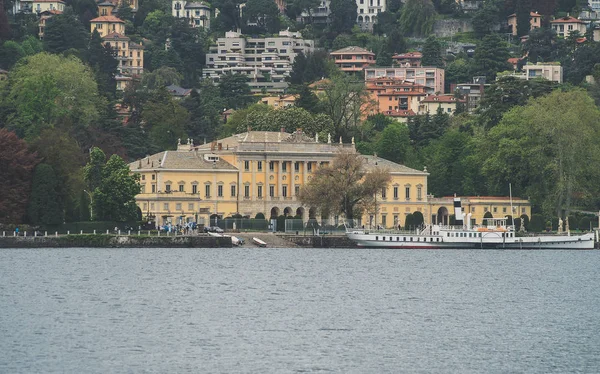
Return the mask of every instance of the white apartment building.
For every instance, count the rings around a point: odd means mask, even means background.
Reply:
[[[209,4],[202,2],[190,2],[183,0],[172,0],[172,16],[176,18],[186,18],[192,27],[201,27],[205,29],[210,29],[211,8]]]
[[[228,73],[237,74],[244,74],[248,76],[248,83],[253,93],[259,93],[265,91],[271,93],[283,93],[288,86],[285,78],[290,74],[295,57],[300,53],[307,54],[314,51],[314,40],[304,40],[299,32],[280,31],[278,37],[256,38],[244,36],[237,32],[226,32],[225,38],[219,38],[216,45],[212,45],[209,52],[206,56],[206,67],[203,71],[203,77],[218,83],[220,76]]]
[[[357,6],[357,24],[364,30],[372,30],[373,26],[376,22],[378,14],[382,12],[386,11],[386,0],[356,0]]]
[[[515,72],[507,74],[500,73],[499,78],[506,76],[511,76],[516,77],[522,79],[529,80],[539,78],[543,78],[555,82],[559,83],[563,83],[563,67],[557,62],[553,62],[539,63],[533,64],[528,63],[522,67],[523,72],[519,73]]]
[[[588,3],[589,7],[593,10],[591,11],[600,11],[600,0],[589,0]]]
[[[376,22],[378,13],[386,11],[387,7],[386,0],[356,0],[357,8],[357,17],[356,21],[362,30],[372,31],[373,26]],[[310,22],[310,18],[312,17],[312,22],[317,23],[327,23],[331,12],[330,9],[330,0],[322,0],[319,6],[311,11],[310,15],[307,11],[302,12],[298,20],[305,23]]]

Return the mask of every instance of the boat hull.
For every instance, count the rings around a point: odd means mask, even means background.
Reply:
[[[589,234],[574,236],[551,236],[517,237],[506,238],[500,237],[474,238],[450,238],[439,235],[419,235],[348,232],[347,236],[360,247],[400,249],[521,249],[525,250],[544,249],[595,249],[594,234]]]

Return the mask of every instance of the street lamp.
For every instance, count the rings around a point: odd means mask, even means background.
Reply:
[[[93,217],[93,195],[91,193],[84,189],[83,191],[89,196],[90,200],[90,206],[89,204],[90,210],[90,221],[92,221]]]

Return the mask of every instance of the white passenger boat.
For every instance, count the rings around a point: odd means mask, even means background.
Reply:
[[[515,233],[514,226],[506,224],[507,219],[486,219],[486,226],[461,225],[457,226],[428,225],[415,232],[409,232],[347,228],[346,233],[347,237],[363,247],[404,248],[428,248],[432,249],[455,248],[505,249],[595,249],[595,235],[591,233],[579,235],[570,235],[570,233],[558,235],[537,235],[533,236],[523,233]],[[460,201],[455,206],[455,215],[462,220],[462,214],[460,210]]]

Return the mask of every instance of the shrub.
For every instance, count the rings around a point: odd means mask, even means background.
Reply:
[[[405,220],[405,228],[406,230],[410,230],[413,226],[414,228],[414,215],[410,213],[406,215]]]
[[[541,232],[544,230],[545,226],[545,222],[543,216],[539,214],[533,214],[528,226],[525,226],[530,230],[528,231],[537,232]]]
[[[487,211],[486,213],[485,211],[483,222],[483,226],[488,225],[488,220],[486,219],[490,218],[493,218],[493,214],[489,211]]]
[[[255,217],[255,219],[259,220],[263,220],[265,219],[265,215],[262,213],[257,213]]]
[[[416,226],[421,226],[424,222],[424,217],[422,213],[418,211],[417,211],[412,214],[413,216],[413,225]]]

